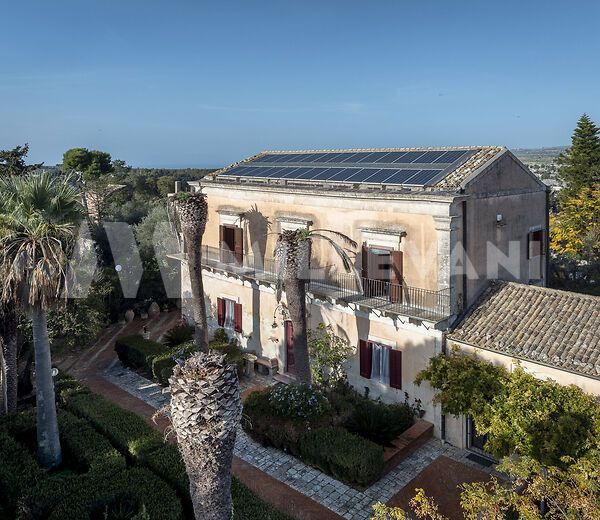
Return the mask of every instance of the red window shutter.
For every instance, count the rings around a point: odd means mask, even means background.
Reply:
[[[235,302],[234,307],[234,330],[241,333],[242,331],[242,305]]]
[[[402,351],[394,349],[390,349],[389,355],[390,373],[390,385],[392,388],[401,389],[402,387]]]
[[[360,375],[365,378],[370,379],[371,377],[372,365],[372,347],[371,343],[363,340],[359,340],[360,371]]]
[[[224,248],[224,227],[225,226],[221,225],[219,227],[219,248],[222,249]]]
[[[237,226],[234,230],[234,258],[236,263],[241,264],[243,263],[243,229]]]
[[[218,321],[218,325],[223,328],[225,321],[225,300],[221,298],[217,298],[217,307]]]

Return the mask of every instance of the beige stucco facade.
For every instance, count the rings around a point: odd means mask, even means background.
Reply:
[[[475,299],[477,292],[486,279],[486,242],[506,251],[510,241],[522,243],[527,232],[539,225],[545,226],[546,189],[521,165],[506,154],[501,165],[494,165],[468,181],[464,190],[449,192],[417,191],[356,190],[264,184],[239,184],[208,180],[192,186],[206,194],[209,208],[203,246],[217,251],[222,244],[222,226],[235,226],[243,238],[244,259],[272,258],[278,233],[291,226],[333,230],[351,237],[359,245],[350,255],[358,271],[362,268],[361,246],[380,247],[403,253],[402,283],[419,291],[449,295],[444,317],[426,318],[386,307],[371,308],[309,292],[309,326],[314,328],[320,323],[331,324],[338,335],[347,339],[357,351],[347,364],[348,380],[357,390],[388,402],[403,401],[406,393],[410,402],[420,400],[427,420],[434,422],[437,437],[441,434],[440,408],[432,404],[433,391],[426,383],[419,387],[414,384],[416,374],[426,367],[431,357],[442,351],[443,334],[463,308]],[[217,297],[232,300],[242,306],[242,332],[229,331],[243,347],[265,357],[277,359],[280,372],[285,372],[287,359],[284,331],[285,293],[281,305],[276,302],[275,283],[233,273],[213,265],[204,270],[204,284],[211,331],[217,328]],[[358,340],[373,341],[402,351],[402,389],[396,389],[359,375]],[[315,239],[312,250],[312,267],[330,275],[342,272],[340,261],[327,243]],[[459,252],[464,241],[478,274],[465,282],[461,271],[465,258]],[[183,268],[184,314],[191,315],[184,301],[189,288],[187,270]],[[528,269],[523,269],[515,279],[525,282],[530,280]],[[522,249],[515,261],[525,266],[529,261]],[[504,170],[508,181],[500,175],[503,185],[498,185],[496,177]],[[504,222],[497,222],[499,212],[507,216]]]

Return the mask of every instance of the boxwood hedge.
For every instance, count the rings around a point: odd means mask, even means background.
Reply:
[[[146,339],[138,335],[132,335],[118,338],[115,345],[116,352],[119,358],[124,365],[135,369],[141,369],[150,374],[152,373],[152,362],[155,357],[168,354],[170,351],[167,347],[160,343]]]
[[[311,432],[300,442],[300,455],[303,460],[340,480],[349,484],[357,484],[361,486],[368,486],[378,481],[381,477],[384,469],[383,458],[383,447],[361,437],[350,433],[342,427],[328,427]]]

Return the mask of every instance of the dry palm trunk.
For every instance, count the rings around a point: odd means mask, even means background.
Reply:
[[[182,365],[176,367],[170,380],[171,402],[171,416],[181,454],[185,463],[190,483],[190,492],[196,518],[204,520],[230,520],[232,516],[231,485],[231,468],[236,432],[242,411],[237,373],[235,366],[226,363],[223,355],[211,350],[208,354],[201,352],[193,355]]]
[[[276,248],[276,257],[278,264],[279,277],[282,279],[286,294],[288,308],[293,325],[295,369],[298,381],[311,384],[311,375],[307,336],[306,293],[306,285],[309,268],[310,250],[310,239],[303,236],[300,230],[284,231],[280,234]],[[280,289],[278,288],[278,300],[280,296]]]
[[[18,366],[17,325],[17,318],[14,306],[10,307],[6,305],[0,308],[0,347],[2,351],[1,355],[3,364],[4,378],[2,382],[4,403],[0,410],[0,414],[4,411],[9,414],[17,412]]]
[[[195,324],[195,330],[194,339],[196,346],[200,352],[208,352],[208,328],[202,276],[201,254],[202,238],[206,226],[208,211],[206,197],[200,193],[189,194],[185,192],[184,197],[175,199],[175,206],[182,230],[189,271],[192,299],[193,317]]]

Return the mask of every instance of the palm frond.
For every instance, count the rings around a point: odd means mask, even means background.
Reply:
[[[316,238],[321,239],[327,241],[338,255],[342,261],[344,268],[347,273],[353,274],[356,282],[357,287],[361,293],[363,292],[362,281],[361,275],[356,268],[351,258],[343,247],[338,244],[331,238],[321,234],[313,231],[311,234],[311,238]]]
[[[334,230],[326,229],[314,229],[310,231],[310,235],[322,233],[324,232],[332,234],[343,241],[347,245],[353,248],[357,248],[358,244],[350,237],[340,232]]]

